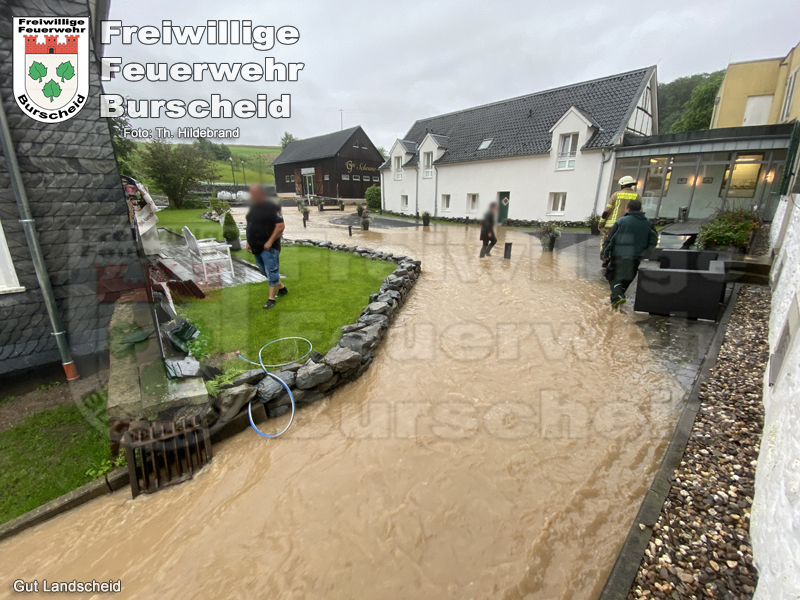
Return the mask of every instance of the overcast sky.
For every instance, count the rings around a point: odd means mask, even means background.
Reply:
[[[302,37],[297,44],[262,52],[248,46],[134,45],[111,44],[104,49],[105,56],[120,56],[126,62],[261,62],[269,55],[278,61],[306,63],[298,82],[223,83],[127,82],[119,77],[104,84],[107,93],[117,93],[137,99],[208,98],[215,92],[230,100],[255,99],[257,93],[266,93],[271,99],[290,92],[292,96],[292,119],[142,119],[132,124],[147,127],[209,126],[242,127],[241,143],[275,145],[285,130],[303,138],[339,130],[341,108],[345,128],[361,124],[375,144],[389,148],[397,137],[402,137],[416,119],[656,64],[659,81],[666,82],[685,75],[724,68],[730,62],[785,55],[800,39],[800,3],[794,0],[708,2],[695,0],[656,2],[618,0],[557,2],[511,1],[383,2],[352,0],[346,2],[245,0],[112,0],[110,18],[121,20],[124,25],[160,25],[162,19],[171,19],[174,25],[203,25],[207,19],[251,19],[254,25],[296,25]]]

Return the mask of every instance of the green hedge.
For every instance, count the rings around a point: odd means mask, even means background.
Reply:
[[[367,189],[365,194],[366,202],[368,209],[375,211],[381,210],[381,190],[380,186],[372,185]]]

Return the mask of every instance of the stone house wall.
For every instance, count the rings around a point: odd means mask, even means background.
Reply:
[[[11,0],[0,5],[0,91],[51,282],[74,356],[88,355],[106,349],[108,326],[117,292],[141,278],[122,188],[112,147],[108,121],[99,117],[99,97],[102,92],[95,60],[90,58],[90,89],[87,104],[75,117],[58,124],[44,124],[27,117],[16,104],[12,90],[12,16],[88,16],[89,8],[85,1],[51,0],[45,4],[34,0]],[[0,220],[19,282],[25,291],[0,294],[0,374],[56,361],[60,358],[37,280],[4,158],[0,163]]]

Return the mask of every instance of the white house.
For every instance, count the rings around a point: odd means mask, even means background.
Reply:
[[[611,191],[615,164],[614,148],[626,132],[647,136],[657,133],[657,71],[655,66],[416,121],[404,138],[395,142],[388,159],[381,167],[384,210],[413,214],[425,212],[444,217],[479,218],[493,200],[500,202],[500,219],[584,221],[596,210],[602,210],[602,203]]]

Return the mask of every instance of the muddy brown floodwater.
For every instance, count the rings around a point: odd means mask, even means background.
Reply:
[[[213,463],[191,482],[131,501],[128,490],[100,498],[0,544],[1,596],[10,598],[13,579],[60,581],[122,579],[122,598],[311,598],[592,600],[599,593],[659,462],[683,399],[683,390],[651,354],[641,332],[628,316],[610,313],[603,281],[581,279],[580,252],[541,253],[537,239],[516,231],[503,232],[495,256],[478,261],[477,229],[457,225],[373,230],[348,237],[346,228],[328,222],[339,215],[313,213],[305,233],[295,211],[288,210],[287,236],[349,241],[422,259],[424,273],[378,351],[373,366],[360,380],[337,390],[332,397],[299,412],[291,431],[278,440],[265,440],[249,430],[216,447]],[[513,260],[502,261],[503,241],[514,242]],[[263,427],[282,428],[284,417]]]

